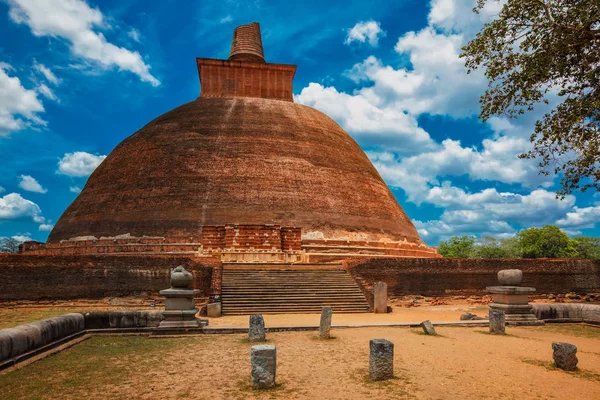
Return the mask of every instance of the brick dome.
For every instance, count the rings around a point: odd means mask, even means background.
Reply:
[[[111,237],[126,234],[134,236],[197,237],[205,226],[236,224],[275,224],[302,228],[303,237],[421,242],[417,231],[359,145],[330,118],[315,109],[288,101],[248,97],[201,97],[162,115],[119,144],[93,173],[82,191],[57,222],[49,237],[48,243],[84,236]]]

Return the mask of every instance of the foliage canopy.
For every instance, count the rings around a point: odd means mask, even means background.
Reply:
[[[440,243],[438,247],[438,252],[445,257],[472,258],[569,258],[576,257],[596,259],[600,259],[600,238],[586,237],[581,236],[573,239],[569,238],[566,233],[556,226],[548,225],[541,228],[530,228],[522,231],[512,238],[499,240],[492,237],[484,237],[480,239],[470,236],[456,236]]]
[[[537,159],[540,172],[545,175],[562,173],[561,186],[556,195],[563,196],[577,190],[584,191],[589,188],[600,189],[600,0],[507,0],[496,19],[486,24],[473,40],[464,47],[462,54],[469,72],[480,67],[485,68],[485,74],[489,81],[488,88],[479,101],[482,105],[480,116],[484,121],[497,114],[513,118],[532,110],[537,103],[547,103],[550,97],[558,97],[558,105],[536,122],[534,131],[530,138],[533,149],[519,157]],[[478,13],[486,4],[497,0],[478,0],[474,12]]]

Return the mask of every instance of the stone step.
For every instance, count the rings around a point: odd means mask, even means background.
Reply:
[[[239,315],[259,313],[319,313],[323,306],[332,306],[335,312],[368,312],[369,306],[362,292],[350,275],[345,270],[313,269],[304,271],[299,269],[288,270],[268,269],[239,269],[233,270],[224,268],[222,277],[221,298],[223,315]]]

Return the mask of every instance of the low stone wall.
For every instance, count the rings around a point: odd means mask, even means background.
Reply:
[[[101,311],[97,312],[83,312],[85,329],[116,329],[137,328],[158,327],[163,318],[161,311]]]
[[[78,313],[74,313],[39,321],[7,329],[0,330],[0,367],[7,361],[55,342],[80,332],[84,331],[84,318],[82,314]]]
[[[41,256],[22,254],[0,254],[0,301],[27,300],[40,300],[51,299],[55,300],[84,299],[146,295],[155,295],[161,290],[169,287],[169,267],[182,265],[194,275],[193,287],[200,290],[199,297],[206,297],[210,295],[211,278],[213,267],[220,266],[220,261],[211,257],[193,257],[158,255],[144,256],[109,255],[105,256]]]
[[[397,296],[418,294],[430,296],[483,294],[487,286],[497,285],[496,275],[499,270],[516,268],[523,270],[524,276],[522,286],[536,287],[538,293],[592,292],[600,289],[600,263],[592,260],[576,259],[465,259],[443,258],[439,259],[429,258],[373,258],[369,259],[353,259],[344,261],[343,265],[355,279],[367,292],[371,292],[374,282],[383,281],[387,283],[389,295]]]
[[[538,319],[548,322],[582,322],[600,325],[600,305],[578,304],[570,303],[572,304],[534,304],[532,311]]]

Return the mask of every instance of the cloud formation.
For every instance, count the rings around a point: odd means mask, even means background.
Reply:
[[[92,8],[83,0],[9,0],[9,16],[16,23],[28,25],[35,36],[42,37],[46,36],[60,38],[69,42],[71,51],[74,55],[94,62],[106,68],[113,67],[134,73],[143,81],[148,82],[154,86],[160,85],[159,80],[150,73],[150,67],[138,52],[119,47],[109,42],[101,32],[95,32],[94,28],[98,30],[109,27],[102,13],[98,8]]]
[[[20,180],[18,186],[22,189],[26,191],[38,193],[46,193],[49,191],[42,186],[36,179],[29,175],[21,175]]]
[[[18,77],[8,75],[15,70],[8,64],[0,62],[0,137],[6,136],[12,132],[22,129],[28,126],[43,126],[47,123],[37,115],[45,111],[41,102],[38,98],[35,90],[25,88]]]
[[[371,20],[371,21],[358,22],[354,27],[347,30],[347,34],[345,42],[348,45],[354,42],[358,42],[362,43],[369,42],[367,43],[375,48],[378,44],[380,38],[386,35],[385,31],[382,30],[379,22]]]
[[[37,223],[43,224],[46,221],[42,214],[40,207],[35,203],[22,197],[19,193],[10,193],[0,198],[0,221],[5,220],[25,220],[29,219]]]
[[[57,173],[74,177],[84,177],[89,176],[106,157],[106,155],[95,155],[85,152],[75,152],[73,153],[67,153],[59,160]]]

